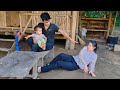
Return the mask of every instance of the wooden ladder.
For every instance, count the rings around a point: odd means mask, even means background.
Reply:
[[[15,39],[8,39],[0,38],[0,42],[4,43],[5,42],[13,42],[12,46],[10,47],[12,48],[6,48],[0,47],[0,51],[7,52],[7,55],[13,51],[15,50]]]

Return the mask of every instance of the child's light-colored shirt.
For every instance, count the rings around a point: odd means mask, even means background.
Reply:
[[[45,38],[46,38],[44,34],[39,35],[37,34],[32,34],[31,37],[33,37],[33,42],[36,43],[39,41],[37,40],[41,40]]]
[[[84,63],[83,62],[87,63],[85,64],[88,65],[89,65],[89,70],[95,71],[95,66],[97,59],[97,54],[93,51],[94,52],[90,52],[87,50],[87,46],[83,47],[83,48],[78,55],[74,56],[73,57],[80,69],[84,69]]]
[[[87,29],[86,28],[82,28],[82,36],[85,36],[86,38]]]

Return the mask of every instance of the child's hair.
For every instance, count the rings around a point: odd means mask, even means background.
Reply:
[[[97,42],[93,40],[90,40],[90,44],[91,42],[94,47],[95,47],[94,51],[96,54],[97,48]]]
[[[34,31],[37,31],[37,28],[41,28],[42,29],[39,25],[37,25],[34,27]]]

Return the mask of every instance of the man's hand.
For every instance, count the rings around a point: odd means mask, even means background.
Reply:
[[[88,68],[87,65],[85,65],[84,70],[84,72],[88,72]]]
[[[23,37],[26,39],[28,39],[28,37]]]
[[[59,31],[62,35],[70,40],[72,44],[78,43],[78,42],[69,37],[69,35],[63,30],[59,29]]]
[[[96,76],[90,69],[89,74],[90,74],[94,77],[96,77]]]
[[[74,44],[78,43],[78,42],[72,39],[71,40],[72,44]]]

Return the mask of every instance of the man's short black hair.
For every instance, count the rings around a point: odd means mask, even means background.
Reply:
[[[37,28],[41,28],[42,29],[39,25],[37,25],[34,27],[34,30],[35,32]]]
[[[40,15],[40,16],[43,22],[45,19],[47,21],[52,18],[50,16],[47,12],[45,12]]]

